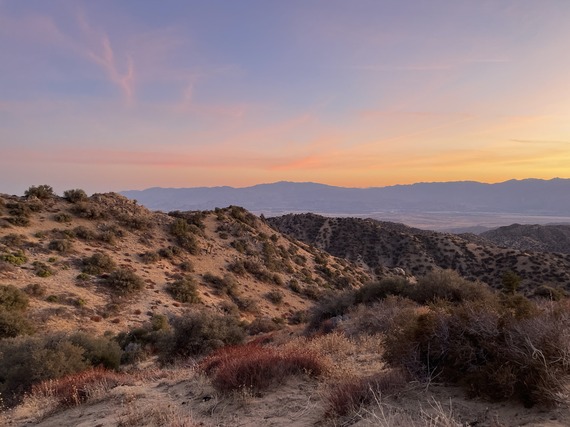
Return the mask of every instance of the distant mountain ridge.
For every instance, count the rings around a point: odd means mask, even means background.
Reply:
[[[511,180],[494,184],[488,184],[471,181],[424,183],[383,187],[357,188],[338,187],[308,182],[303,183],[285,182],[258,185],[242,188],[222,187],[170,188],[151,188],[144,190],[132,190],[120,192],[125,196],[134,199],[150,209],[166,211],[181,210],[205,210],[232,205],[239,205],[253,212],[274,215],[291,212],[315,212],[325,214],[349,215],[354,214],[363,215],[381,212],[466,212],[515,213],[533,215],[570,215],[570,179],[555,178],[548,180],[535,179]]]

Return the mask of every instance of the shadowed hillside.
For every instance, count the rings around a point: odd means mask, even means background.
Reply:
[[[550,252],[570,253],[570,225],[529,225],[513,224],[513,225],[502,227],[482,233],[480,236],[497,245],[500,246],[523,250]]]
[[[348,218],[329,218],[312,214],[289,215],[269,218],[268,222],[282,232],[333,254],[365,265],[375,272],[381,274],[384,268],[401,268],[415,276],[421,276],[437,268],[457,270],[461,275],[471,280],[478,280],[500,288],[503,276],[508,270],[517,273],[523,280],[523,286],[528,293],[541,284],[554,284],[570,291],[570,255],[558,253],[536,252],[500,247],[491,243],[485,245],[485,240],[477,236],[463,237],[451,234],[433,232],[411,228],[401,224],[366,219]]]

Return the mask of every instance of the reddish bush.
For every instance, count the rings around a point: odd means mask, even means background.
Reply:
[[[224,393],[246,388],[258,391],[280,383],[290,376],[305,373],[316,376],[321,375],[326,369],[326,365],[320,355],[310,351],[302,351],[298,349],[279,349],[271,347],[265,347],[255,344],[222,348],[207,358],[202,362],[201,367],[212,379],[212,383],[217,390]]]
[[[86,401],[92,394],[98,390],[105,391],[120,385],[130,384],[134,383],[128,375],[107,370],[103,368],[95,368],[56,379],[48,380],[32,386],[31,395],[55,397],[61,406],[74,406]]]

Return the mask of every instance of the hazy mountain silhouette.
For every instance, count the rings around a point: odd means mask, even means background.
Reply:
[[[531,179],[507,181],[495,184],[488,184],[470,181],[416,184],[366,188],[346,188],[314,183],[279,182],[242,188],[224,187],[174,188],[151,188],[144,190],[122,191],[123,195],[137,200],[150,209],[167,211],[178,210],[201,210],[232,205],[238,205],[255,212],[268,215],[292,212],[316,212],[326,214],[370,214],[380,212],[445,212],[470,213],[477,212],[500,213],[513,213],[531,215],[568,215],[570,211],[570,179],[555,178],[550,180]]]

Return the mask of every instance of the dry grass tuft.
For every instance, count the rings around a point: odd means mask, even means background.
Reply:
[[[96,368],[73,374],[57,379],[44,381],[33,386],[30,393],[25,399],[53,399],[59,407],[74,406],[78,405],[90,399],[104,396],[109,390],[120,385],[133,384],[133,380],[130,375],[107,370],[103,368]]]
[[[226,393],[243,389],[250,389],[254,391],[262,390],[283,382],[289,376],[300,374],[308,374],[316,377],[327,371],[326,361],[315,351],[287,348],[280,349],[252,344],[242,346],[228,347],[219,350],[204,360],[199,367],[211,377],[213,386],[222,393]]]

